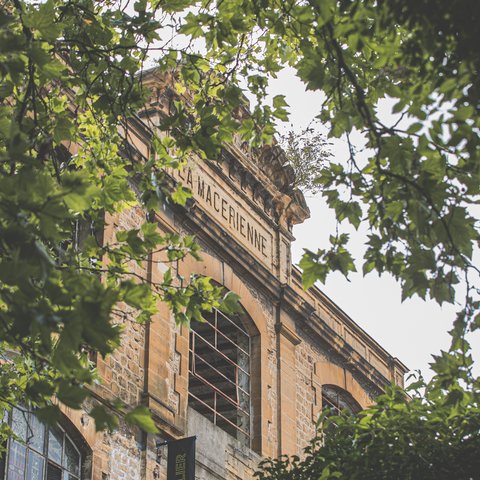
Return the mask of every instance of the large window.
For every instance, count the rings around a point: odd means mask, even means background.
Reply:
[[[39,421],[31,411],[14,408],[4,420],[10,424],[14,433],[21,442],[13,438],[8,439],[7,451],[2,460],[4,474],[1,478],[7,480],[80,480],[82,476],[82,456],[80,450],[61,426],[47,426]]]
[[[249,447],[251,434],[251,387],[250,374],[251,352],[251,339],[246,329],[241,315],[227,316],[215,309],[212,313],[204,315],[207,321],[203,323],[199,322],[192,322],[190,336],[189,381],[189,402],[190,406]]]

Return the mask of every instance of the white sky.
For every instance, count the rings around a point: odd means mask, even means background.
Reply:
[[[432,360],[431,356],[449,348],[449,337],[447,333],[455,317],[456,307],[444,304],[442,308],[432,301],[424,301],[418,298],[406,300],[402,304],[400,287],[393,278],[386,276],[379,277],[374,271],[364,278],[361,272],[362,261],[358,261],[356,266],[360,273],[352,274],[348,282],[341,274],[334,274],[328,277],[325,285],[317,285],[321,289],[391,354],[397,357],[412,370],[420,369],[426,378],[430,378],[432,374],[428,365]],[[321,97],[318,92],[306,92],[304,86],[291,72],[285,70],[273,81],[270,91],[271,95],[284,94],[290,107],[290,121],[295,131],[301,132],[320,111]],[[303,248],[314,250],[328,245],[328,238],[335,230],[334,214],[328,208],[321,198],[306,197],[311,213],[311,218],[293,229],[296,240],[292,247],[293,262],[297,264],[303,253]],[[476,372],[480,374],[480,334],[470,339],[476,359]],[[360,232],[352,235],[353,253],[361,254],[364,235]],[[339,140],[331,150],[335,158],[347,154],[346,145]]]

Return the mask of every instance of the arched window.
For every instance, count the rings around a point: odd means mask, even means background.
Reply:
[[[204,315],[206,322],[192,322],[190,334],[189,367],[189,405],[224,430],[248,446],[251,446],[251,404],[252,390],[251,373],[252,337],[248,318],[246,314],[225,315],[215,308],[212,313],[208,313]]]
[[[3,420],[9,423],[14,433],[23,443],[13,438],[8,439],[7,450],[3,457],[3,474],[2,479],[9,480],[81,480],[84,459],[82,455],[82,450],[74,441],[61,425],[47,426],[38,419],[33,412],[19,408],[13,408]]]
[[[335,385],[322,385],[322,409],[329,409],[333,411],[333,413],[338,414],[345,409],[351,413],[357,413],[362,410],[360,405],[349,392]]]

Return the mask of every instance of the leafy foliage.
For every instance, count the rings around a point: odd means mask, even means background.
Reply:
[[[474,44],[478,31],[479,7],[468,0],[469,16],[467,20],[458,11],[464,11],[463,2],[449,2],[432,14],[429,2],[287,1],[269,1],[231,0],[218,2],[178,4],[161,3],[167,10],[189,12],[176,18],[176,32],[204,39],[205,44],[193,40],[175,56],[178,63],[172,64],[172,55],[158,59],[162,68],[177,66],[180,79],[192,93],[192,103],[182,108],[193,120],[188,139],[181,138],[193,148],[205,148],[211,158],[220,150],[222,142],[231,140],[233,131],[241,134],[253,147],[272,138],[275,121],[285,119],[286,101],[277,95],[271,105],[264,101],[269,80],[285,66],[292,67],[309,89],[322,92],[324,100],[317,118],[328,127],[330,137],[344,137],[350,145],[348,157],[317,163],[309,185],[318,187],[340,222],[348,222],[356,228],[363,222],[370,228],[362,270],[391,273],[402,284],[403,299],[415,295],[442,303],[455,301],[455,286],[461,281],[468,286],[468,297],[477,295],[472,286],[479,273],[471,258],[479,240],[474,207],[478,201],[479,101],[478,81],[479,55],[467,42]],[[350,271],[347,253],[338,260],[338,242],[334,241],[330,249],[338,262],[330,265],[324,251],[307,253],[302,264],[320,263],[317,278],[323,280],[332,267],[346,273]],[[240,79],[257,99],[250,116],[233,116],[229,113],[242,108],[242,99],[237,84]],[[351,142],[352,133],[364,132],[366,143],[362,156]],[[297,141],[295,154],[307,153],[302,142]],[[391,109],[390,115],[380,115],[379,110]]]
[[[118,233],[116,242],[106,245],[96,239],[109,217],[128,207],[153,212],[164,202],[186,203],[189,193],[180,186],[172,193],[168,188],[164,167],[180,166],[193,151],[202,158],[217,159],[223,144],[239,136],[253,148],[273,140],[275,122],[287,120],[287,106],[283,95],[265,102],[268,81],[285,66],[293,68],[309,88],[325,94],[318,118],[329,128],[330,136],[351,138],[352,132],[363,131],[367,140],[367,156],[359,159],[352,144],[348,158],[325,161],[314,181],[341,222],[367,225],[370,232],[362,271],[389,272],[402,283],[404,299],[413,295],[453,303],[461,280],[466,289],[465,301],[453,329],[452,351],[434,362],[438,377],[452,379],[468,350],[465,332],[479,328],[478,269],[473,262],[473,252],[479,241],[476,212],[479,190],[479,58],[477,46],[480,11],[474,0],[456,0],[434,5],[427,1],[241,0],[196,1],[192,0],[150,0],[98,2],[91,0],[51,0],[35,3],[19,0],[6,0],[0,6],[0,324],[1,355],[13,361],[2,364],[0,407],[17,403],[23,397],[51,412],[50,400],[54,395],[67,405],[77,408],[89,394],[87,386],[96,379],[86,353],[93,349],[106,356],[120,343],[121,330],[111,319],[120,301],[137,310],[140,322],[149,320],[159,299],[168,303],[180,323],[201,317],[201,309],[218,305],[220,292],[204,278],[193,278],[186,288],[177,288],[170,269],[156,286],[135,275],[132,265],[142,265],[152,251],[163,250],[170,262],[199,252],[193,239],[158,233],[149,215],[142,227]],[[171,110],[152,138],[152,157],[139,161],[129,156],[122,133],[146,100],[141,73],[146,59],[151,57],[170,80]],[[302,261],[307,286],[336,269],[346,274],[355,269],[345,233],[331,238],[330,248],[307,253]],[[379,104],[386,99],[393,107],[388,124],[379,113]],[[240,83],[257,99],[248,113]],[[85,241],[72,239],[83,224],[89,226]],[[99,412],[98,425],[110,424]],[[144,423],[143,413],[131,416]]]
[[[294,130],[290,130],[281,140],[281,145],[284,150],[288,160],[288,164],[293,168],[295,175],[295,186],[299,188],[306,193],[317,194],[321,190],[316,180],[320,175],[332,156],[329,143],[325,139],[317,130],[315,125],[312,125],[307,128],[298,134]]]
[[[133,16],[125,12],[119,3],[114,9],[89,0],[29,2],[5,1],[0,7],[0,336],[1,373],[0,409],[26,402],[37,408],[38,417],[54,420],[59,413],[54,398],[70,408],[79,408],[92,391],[87,387],[99,379],[88,358],[91,351],[106,356],[119,346],[122,331],[120,319],[131,322],[133,311],[138,322],[148,322],[162,300],[170,307],[178,323],[201,319],[201,312],[221,304],[221,290],[202,277],[193,277],[180,284],[169,267],[158,284],[139,273],[153,253],[162,254],[166,265],[173,264],[190,254],[199,259],[199,248],[193,237],[159,233],[153,214],[165,203],[184,203],[190,192],[178,186],[171,192],[163,167],[181,163],[185,154],[178,148],[176,154],[166,147],[168,139],[153,139],[152,158],[139,160],[130,155],[123,132],[128,126],[128,121],[143,105],[146,98],[137,75],[150,45],[161,25],[155,18],[155,9],[146,12],[147,2],[137,2]],[[115,240],[106,243],[99,238],[112,218],[126,208],[146,212],[145,222],[137,228],[117,231]],[[137,407],[126,414],[126,419],[150,432],[155,428],[144,407]],[[98,428],[112,428],[117,422],[109,412],[98,406],[91,411]]]
[[[394,384],[388,387],[385,393],[376,398],[376,403],[354,415],[345,410],[338,414],[326,409],[319,416],[317,435],[304,450],[302,458],[297,456],[268,459],[262,462],[256,476],[260,480],[300,479],[305,480],[314,478],[331,479],[377,479],[396,478],[404,480],[428,479],[451,479],[468,480],[477,479],[480,471],[480,460],[478,453],[480,446],[480,381],[472,375],[473,361],[464,344],[434,357],[433,368],[436,374],[428,384],[420,376],[404,391]]]
[[[276,99],[272,106],[263,101],[268,83],[285,65],[294,69],[309,89],[322,92],[324,100],[317,118],[329,128],[329,136],[346,138],[350,148],[348,158],[337,158],[323,165],[315,182],[340,223],[347,222],[357,228],[363,222],[369,231],[363,267],[364,274],[374,271],[391,273],[402,285],[403,299],[416,295],[441,303],[463,301],[452,331],[451,349],[434,358],[432,367],[436,375],[432,384],[416,391],[425,397],[407,402],[401,393],[393,389],[374,407],[351,419],[339,420],[337,434],[327,435],[322,449],[316,440],[304,463],[296,459],[270,463],[272,478],[477,478],[479,465],[474,453],[478,448],[478,381],[472,377],[467,332],[480,328],[478,278],[479,270],[474,261],[474,252],[479,243],[478,219],[480,103],[478,81],[480,58],[476,45],[479,32],[480,7],[473,1],[442,2],[435,10],[428,1],[269,1],[221,1],[195,4],[195,12],[179,19],[182,29],[206,40],[208,71],[189,87],[209,98],[208,105],[216,113],[216,101],[238,106],[223,94],[231,81],[241,78],[257,99],[251,117],[238,126],[252,146],[270,139],[274,121],[284,119],[285,104]],[[324,281],[332,269],[347,274],[355,269],[345,233],[330,238],[330,248],[306,253],[301,263],[306,288],[319,279]],[[363,156],[351,140],[360,131],[366,138]],[[379,113],[388,107],[389,115]],[[203,115],[201,108],[192,114]]]
[[[477,479],[480,466],[478,452],[480,445],[480,434],[478,428],[480,420],[480,408],[477,384],[466,388],[456,381],[446,388],[438,382],[427,386],[420,379],[410,389],[413,398],[406,398],[404,392],[393,386],[377,399],[377,404],[355,415],[351,415],[345,412],[334,416],[325,411],[320,418],[322,429],[305,450],[303,458],[286,456],[279,459],[264,461],[256,475],[258,480],[303,479],[366,479],[379,480],[389,478],[437,480],[457,479],[462,480]]]

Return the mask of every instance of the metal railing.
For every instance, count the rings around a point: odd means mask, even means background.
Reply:
[[[236,437],[250,444],[250,338],[247,332],[235,321],[215,309],[205,323],[195,323],[190,331],[189,364],[189,403],[196,410],[212,419],[214,424],[219,426]]]

